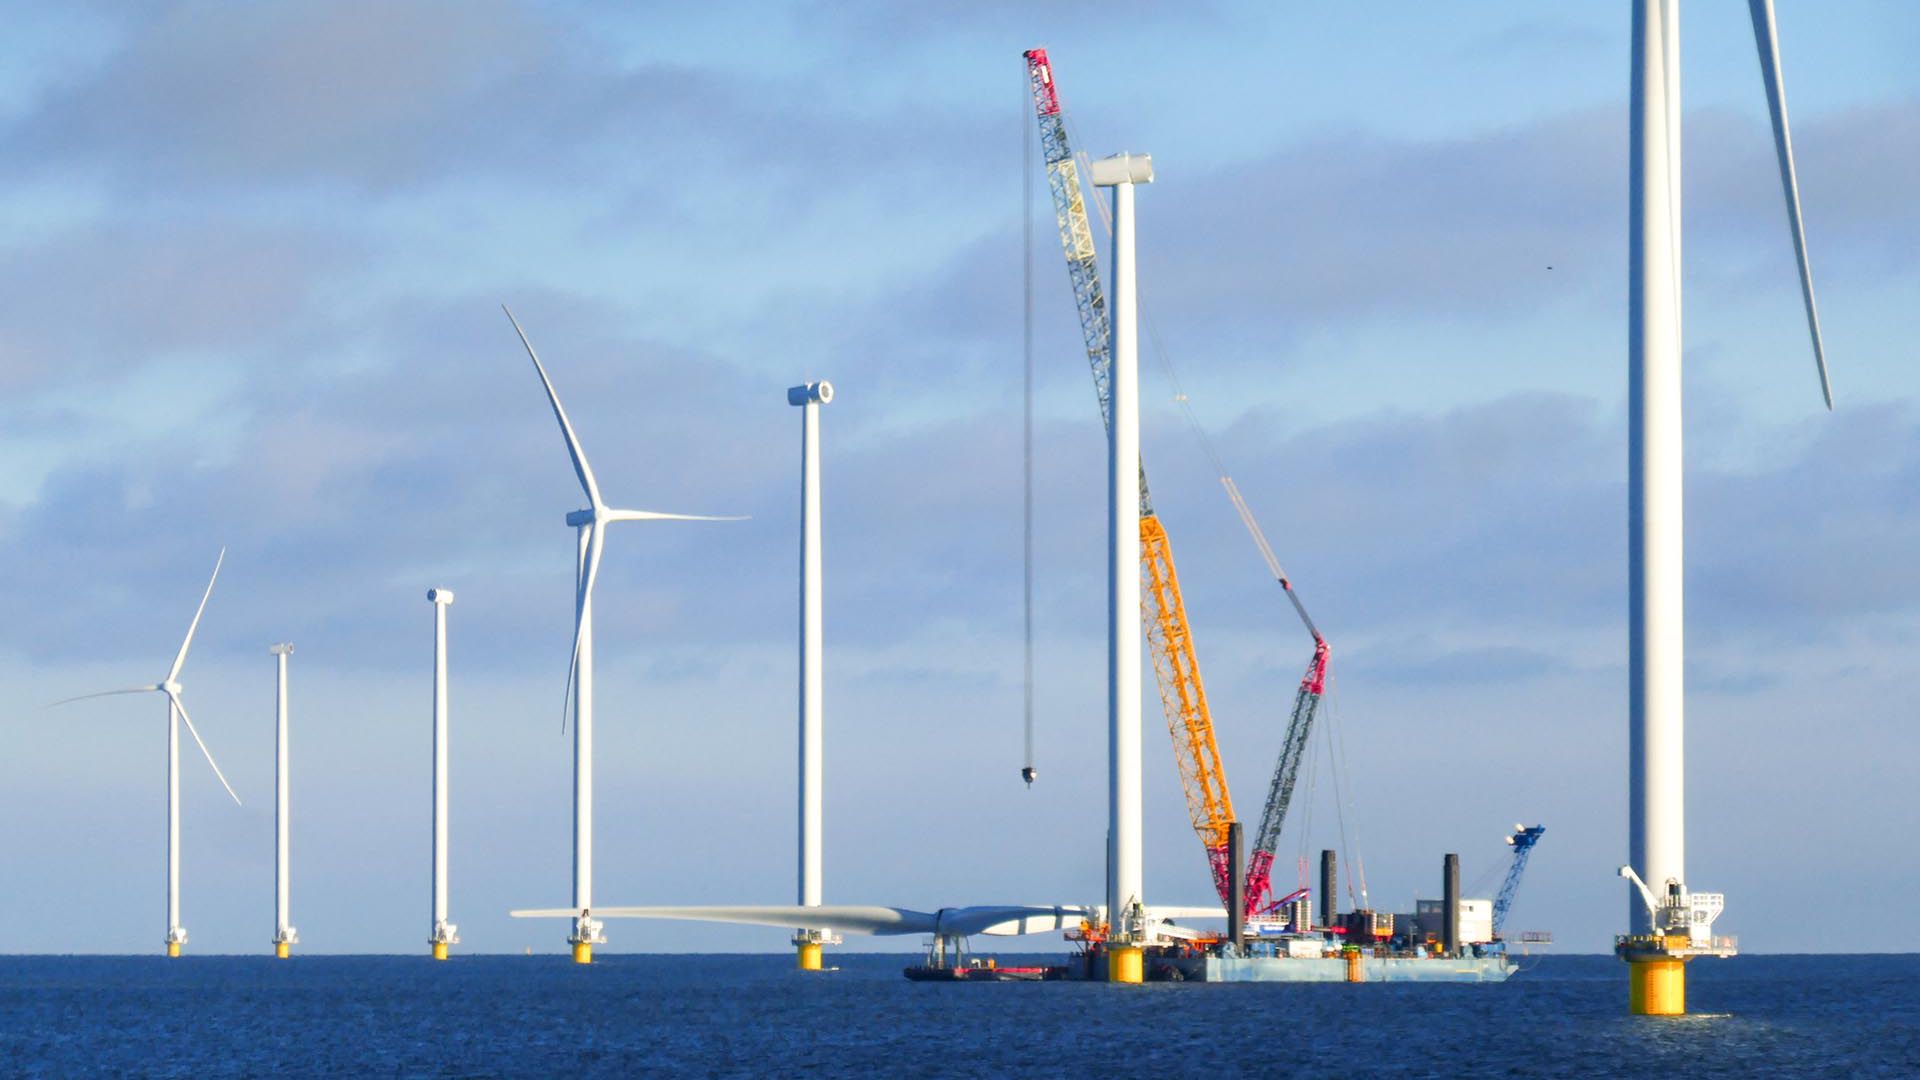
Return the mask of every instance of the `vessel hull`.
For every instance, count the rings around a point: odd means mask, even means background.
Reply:
[[[1201,957],[1168,961],[1187,981],[1214,982],[1343,982],[1347,980],[1347,962],[1341,957],[1261,957],[1239,958]],[[1399,957],[1363,959],[1361,969],[1364,982],[1441,982],[1464,983],[1503,982],[1515,971],[1512,964],[1502,956],[1448,958],[1444,959]]]

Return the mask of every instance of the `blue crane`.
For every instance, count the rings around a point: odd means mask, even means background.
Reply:
[[[1528,827],[1516,824],[1514,833],[1506,838],[1506,842],[1513,850],[1513,858],[1494,904],[1492,916],[1492,927],[1494,938],[1500,939],[1507,914],[1513,901],[1533,847],[1544,833],[1544,825]]]

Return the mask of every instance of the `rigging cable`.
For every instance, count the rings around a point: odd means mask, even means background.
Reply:
[[[1336,688],[1329,688],[1326,731],[1328,756],[1331,760],[1342,852],[1354,869],[1347,883],[1349,895],[1357,909],[1369,907],[1370,900],[1365,874],[1364,861],[1359,849],[1359,824],[1357,810],[1349,805],[1351,784],[1342,785],[1342,778],[1350,779],[1343,728],[1341,727]],[[1351,831],[1354,839],[1349,840],[1348,809],[1355,809]],[[1358,897],[1354,900],[1353,893],[1356,883],[1358,887]]]

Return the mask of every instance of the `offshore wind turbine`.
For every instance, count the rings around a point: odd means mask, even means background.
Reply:
[[[269,652],[276,657],[276,686],[276,930],[273,942],[277,958],[284,959],[290,956],[290,947],[298,942],[297,930],[290,923],[290,862],[289,823],[290,751],[288,733],[288,657],[294,652],[292,643],[280,643],[270,647]]]
[[[566,697],[563,701],[563,732],[569,703],[574,717],[573,930],[568,939],[576,963],[591,963],[592,945],[604,943],[603,925],[592,917],[592,735],[593,729],[592,596],[604,550],[606,526],[619,521],[726,521],[743,519],[610,508],[603,500],[594,473],[554,387],[527,336],[509,309],[502,305],[541,379],[589,507],[566,514],[566,522],[577,530],[576,615]]]
[[[1696,955],[1733,955],[1732,940],[1712,937],[1711,926],[1725,904],[1722,894],[1688,891],[1684,861],[1683,509],[1682,480],[1681,128],[1678,0],[1634,0],[1632,33],[1629,299],[1630,863],[1619,870],[1634,886],[1629,903],[1631,932],[1617,940],[1617,953],[1630,964],[1630,1010],[1636,1014],[1677,1015],[1685,1012],[1685,961]],[[1809,330],[1823,397],[1830,411],[1832,398],[1807,252],[1785,102],[1772,0],[1748,0]]]
[[[164,679],[158,683],[86,694],[53,703],[57,705],[94,698],[116,695],[155,692],[163,694],[168,702],[167,776],[168,780],[167,838],[167,932],[165,942],[167,957],[178,957],[188,938],[179,916],[179,855],[180,833],[179,804],[178,731],[182,721],[224,788],[238,806],[240,801],[194,726],[181,698],[183,687],[179,679],[194,636],[224,559],[226,549],[222,548],[212,575],[179,649]]]

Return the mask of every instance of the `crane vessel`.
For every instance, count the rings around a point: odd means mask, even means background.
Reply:
[[[1250,856],[1242,863],[1237,821],[1168,536],[1152,501],[1143,464],[1139,471],[1138,495],[1142,604],[1147,643],[1192,826],[1202,844],[1213,885],[1233,928],[1223,937],[1161,923],[1153,931],[1163,941],[1145,947],[1148,970],[1164,978],[1198,978],[1211,981],[1330,980],[1364,978],[1366,961],[1378,959],[1376,978],[1502,979],[1509,972],[1503,949],[1492,948],[1491,901],[1460,901],[1455,862],[1448,881],[1456,916],[1427,940],[1415,940],[1414,919],[1404,919],[1396,936],[1393,916],[1362,909],[1337,919],[1332,877],[1333,852],[1322,852],[1321,923],[1314,924],[1311,887],[1276,896],[1272,875],[1275,853],[1328,683],[1331,647],[1309,614],[1234,481],[1222,468],[1219,481],[1312,642],[1312,654],[1299,683]],[[1052,66],[1044,47],[1025,52],[1028,82],[1051,197],[1103,423],[1112,431],[1113,330],[1081,178]],[[1070,971],[1096,978],[1111,929],[1105,918],[1095,918],[1067,935],[1083,947]],[[1462,904],[1484,917],[1488,929],[1480,942],[1462,939],[1457,911]],[[1031,784],[1031,760],[1023,775]]]

